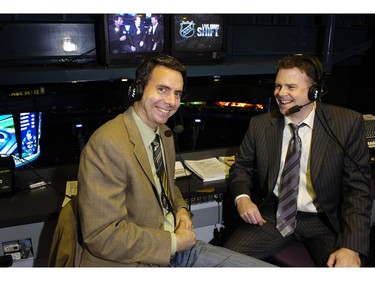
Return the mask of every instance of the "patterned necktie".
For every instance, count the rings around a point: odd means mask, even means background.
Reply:
[[[168,192],[167,177],[165,171],[165,167],[163,161],[159,135],[157,133],[152,143],[153,153],[153,158],[156,170],[156,172],[159,178],[162,189],[161,195],[161,199],[163,207],[169,212],[171,211],[171,208],[166,195]]]
[[[285,162],[284,169],[281,176],[281,182],[278,205],[276,226],[284,238],[292,233],[293,233],[296,225],[297,201],[299,183],[300,173],[301,144],[301,140],[298,134],[298,129],[305,124],[297,125],[290,123],[289,125],[293,132],[293,136],[290,141]]]

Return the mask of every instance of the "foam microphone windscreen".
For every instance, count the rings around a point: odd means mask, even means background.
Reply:
[[[296,105],[298,106],[294,106],[286,110],[285,115],[289,115],[300,111],[303,106],[302,106]]]
[[[184,130],[184,129],[183,125],[178,125],[174,127],[173,130],[174,132],[178,134],[183,132]]]

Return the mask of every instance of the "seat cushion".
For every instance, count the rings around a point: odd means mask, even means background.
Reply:
[[[267,259],[268,262],[272,263],[281,267],[314,267],[315,265],[310,255],[302,242],[293,241],[277,253]]]

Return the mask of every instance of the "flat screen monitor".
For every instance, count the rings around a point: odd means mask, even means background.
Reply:
[[[108,14],[104,16],[104,40],[102,40],[101,48],[102,50],[101,54],[106,65],[111,66],[118,66],[137,65],[142,57],[154,54],[167,53],[168,49],[166,43],[168,39],[167,35],[166,24],[167,18],[162,14],[128,13],[120,14]]]
[[[4,114],[0,115],[0,155],[11,155],[14,159],[16,168],[26,165],[28,165],[35,161],[40,155],[41,124],[42,114],[41,112],[21,112],[23,113]]]
[[[211,63],[222,62],[225,57],[225,39],[224,16],[217,14],[176,14],[172,16],[172,31],[171,54],[180,60],[184,63]]]
[[[2,114],[4,115],[0,115],[0,155],[12,155],[16,152],[18,152],[17,150],[17,146],[16,131],[15,126],[14,119],[12,114]]]

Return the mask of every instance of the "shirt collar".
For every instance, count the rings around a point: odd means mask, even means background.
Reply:
[[[308,127],[312,129],[313,127],[314,120],[316,109],[316,105],[315,102],[313,108],[307,117],[298,124],[299,125],[303,123],[305,123],[307,126]],[[285,128],[289,123],[293,123],[290,119],[285,116],[284,117]]]
[[[136,125],[140,132],[143,142],[146,145],[144,146],[149,146],[155,138],[155,133],[159,133],[159,126],[156,131],[155,131],[150,128],[145,124],[144,123],[136,113],[133,106],[130,107],[131,113],[135,121]]]

